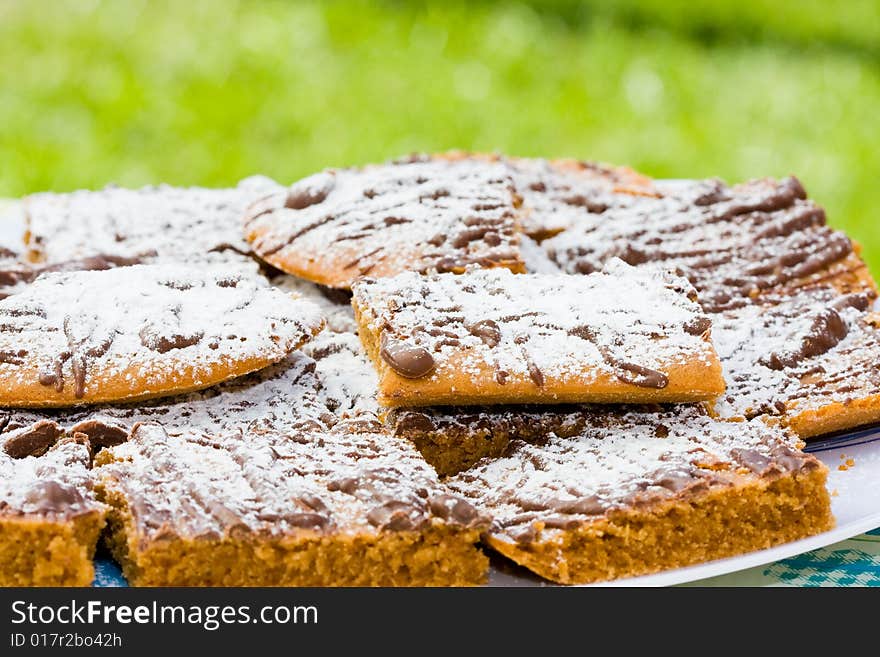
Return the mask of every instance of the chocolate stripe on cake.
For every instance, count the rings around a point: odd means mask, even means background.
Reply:
[[[359,169],[330,169],[303,179],[284,192],[276,193],[252,205],[245,219],[245,233],[257,253],[278,268],[325,285],[346,288],[360,275],[385,276],[408,270],[460,271],[469,264],[507,267],[519,272],[523,268],[518,249],[518,203],[507,168],[490,162],[450,159],[442,157],[364,167]]]

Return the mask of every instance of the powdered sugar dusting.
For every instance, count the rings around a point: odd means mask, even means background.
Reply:
[[[366,415],[377,415],[380,410],[375,397],[378,383],[375,369],[365,353],[358,337],[352,333],[338,333],[324,332],[304,347],[303,352],[317,361],[316,376],[319,382],[318,396],[328,408],[342,418],[356,418]]]
[[[522,226],[525,233],[540,239],[575,226],[580,222],[593,220],[611,207],[624,207],[630,203],[628,193],[653,194],[652,181],[628,169],[572,160],[551,160],[524,158],[506,158],[504,161],[510,169],[516,190],[523,200],[523,213]]]
[[[795,178],[780,181],[758,180],[731,188],[717,181],[692,181],[664,189],[661,197],[632,196],[624,203],[610,207],[600,215],[587,217],[561,234],[541,244],[553,260],[569,273],[588,273],[599,270],[609,258],[618,257],[635,266],[652,262],[683,271],[700,293],[700,299],[706,311],[718,311],[746,303],[757,293],[815,273],[852,253],[852,244],[844,234],[827,228],[824,211],[806,198],[804,190]]]
[[[844,403],[880,394],[880,369],[876,364],[880,351],[880,322],[863,312],[872,303],[868,295],[842,295],[832,288],[820,287],[769,300],[763,305],[753,305],[716,315],[714,334],[719,355],[723,362],[728,383],[728,392],[717,401],[716,410],[723,417],[777,416],[817,409],[835,402]]]
[[[286,193],[278,193],[250,207],[246,221],[246,233],[258,255],[281,268],[336,287],[347,287],[361,275],[384,276],[411,269],[455,270],[474,263],[522,268],[518,253],[518,220],[511,180],[504,165],[441,158],[370,166],[359,169],[330,169],[295,183]]]
[[[546,253],[536,241],[525,235],[521,237],[520,249],[525,268],[528,273],[549,274],[556,274],[563,273],[561,269],[554,261],[550,259]]]
[[[600,372],[626,376],[624,363],[655,370],[696,361],[711,362],[715,353],[703,334],[712,326],[692,297],[695,291],[685,279],[660,271],[638,270],[619,261],[610,263],[604,271],[588,276],[544,275],[515,275],[503,270],[469,270],[464,276],[436,274],[425,277],[409,272],[393,278],[361,281],[354,288],[355,301],[372,332],[427,349],[437,365],[429,376],[434,380],[454,374],[480,375],[488,367],[507,375],[530,377],[536,368],[544,376],[587,383]]]
[[[37,516],[49,519],[66,519],[89,512],[103,511],[104,507],[97,502],[92,491],[92,483],[89,470],[90,456],[88,446],[75,440],[67,439],[58,442],[41,456],[28,455],[20,458],[13,458],[4,449],[0,449],[0,516]]]
[[[295,294],[310,301],[319,307],[327,322],[327,330],[333,332],[343,332],[356,333],[357,327],[350,301],[350,295],[346,291],[322,287],[309,281],[290,275],[283,274],[271,278],[270,281],[272,285],[284,291]]]
[[[197,382],[218,364],[230,364],[255,359],[278,361],[321,328],[320,311],[312,304],[270,288],[265,281],[221,269],[198,269],[167,265],[142,265],[102,271],[86,271],[43,275],[27,290],[0,302],[0,375],[13,384],[34,384],[27,377],[38,376],[49,400],[66,387],[75,389],[77,398],[101,399],[101,382],[116,377],[130,387],[132,395],[147,392],[163,393],[180,367],[192,368]],[[151,389],[151,381],[163,382]],[[205,386],[215,382],[205,378]]]
[[[269,178],[260,176],[244,180],[237,187],[227,189],[177,188],[165,185],[134,190],[112,187],[97,191],[77,191],[67,194],[40,193],[29,196],[24,201],[29,230],[32,235],[29,245],[33,257],[51,263],[60,262],[98,255],[151,258],[158,261],[232,265],[255,271],[256,266],[247,255],[250,250],[241,233],[241,217],[249,204],[282,188]]]
[[[629,409],[581,411],[582,430],[576,435],[562,439],[551,434],[534,444],[515,440],[500,459],[485,459],[471,469],[447,479],[448,486],[494,517],[492,534],[512,540],[532,541],[537,533],[531,523],[539,521],[548,532],[571,527],[614,509],[650,506],[676,497],[684,499],[708,490],[726,488],[747,477],[751,478],[820,467],[815,459],[799,452],[792,437],[760,423],[730,423],[709,418],[698,406],[678,406],[654,413]]]
[[[447,495],[434,472],[407,443],[387,436],[355,431],[305,432],[289,435],[267,432],[240,438],[207,441],[189,436],[171,437],[158,425],[142,424],[134,432],[130,441],[111,450],[114,461],[97,469],[98,481],[124,494],[134,512],[140,541],[147,542],[159,535],[218,539],[236,531],[258,532],[265,536],[325,534],[375,535],[382,531],[413,531],[437,522],[467,525],[480,521],[474,509],[461,500],[456,515],[451,513],[455,500]]]

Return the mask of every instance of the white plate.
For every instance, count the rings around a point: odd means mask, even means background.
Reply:
[[[808,448],[821,450],[814,453],[830,468],[829,488],[832,492],[832,508],[837,521],[835,529],[816,536],[770,549],[690,567],[672,570],[652,575],[614,581],[599,586],[665,586],[697,581],[767,564],[815,549],[824,547],[880,527],[880,460],[880,428],[870,431],[853,432]],[[0,200],[0,244],[21,252],[23,246],[21,240],[24,230],[23,220],[18,204]],[[490,586],[539,586],[547,583],[522,569],[512,565],[499,558],[493,566],[490,575]],[[855,465],[844,471],[837,469],[845,462],[841,455],[855,460]]]
[[[834,529],[816,536],[760,551],[689,567],[670,570],[655,574],[598,584],[593,586],[668,586],[692,582],[765,565],[809,551],[828,546],[880,527],[880,427],[872,430],[858,431],[842,435],[816,445],[821,451],[807,447],[829,467],[828,487],[832,492],[832,507],[837,523]],[[490,586],[538,586],[547,584],[520,568],[499,561],[493,566],[490,576]],[[854,465],[843,471],[838,468],[852,457]]]

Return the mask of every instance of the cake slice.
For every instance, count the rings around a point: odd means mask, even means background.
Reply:
[[[94,578],[92,559],[99,535],[105,523],[106,507],[95,498],[90,477],[90,449],[84,436],[62,438],[51,426],[44,426],[28,432],[9,432],[0,438],[0,569],[0,586],[89,586]]]
[[[827,469],[817,459],[800,451],[793,436],[763,424],[725,422],[710,418],[697,406],[680,406],[657,412],[587,409],[575,411],[577,430],[566,436],[512,429],[509,443],[498,458],[487,458],[445,481],[450,489],[493,518],[491,526],[484,536],[486,545],[539,575],[559,583],[580,584],[642,575],[763,549],[826,531],[834,525],[826,483]]]
[[[217,268],[157,264],[123,267],[107,270],[44,274],[24,291],[0,301],[0,407],[61,407],[91,403],[149,399],[203,388],[278,362],[322,329],[323,320],[316,306],[270,287],[263,279]]]
[[[519,197],[515,194],[508,170],[499,163],[450,157],[439,155],[351,169],[329,169],[299,181],[286,190],[251,205],[245,216],[245,236],[259,256],[282,271],[331,287],[348,288],[360,276],[384,277],[411,270],[461,271],[470,263],[524,271],[519,251]]]
[[[540,242],[567,229],[575,227],[582,221],[591,222],[610,209],[626,207],[633,201],[632,197],[658,195],[654,181],[628,168],[570,159],[512,158],[502,158],[510,170],[517,192],[522,198],[522,229],[529,237]]]
[[[31,261],[51,264],[94,257],[136,259],[142,261],[181,262],[196,264],[220,264],[254,271],[258,268],[241,233],[241,216],[248,205],[280,189],[280,185],[265,177],[253,177],[242,181],[237,187],[226,189],[180,188],[164,185],[139,189],[128,189],[111,186],[97,191],[82,190],[64,194],[40,193],[26,197],[23,203],[27,227],[26,240]]]
[[[762,416],[790,427],[804,438],[880,422],[880,314],[872,310],[875,298],[872,292],[842,294],[834,286],[822,285],[764,298],[762,302],[714,315],[716,344],[725,368],[729,390],[716,401],[715,412],[722,417],[750,419]]]
[[[720,366],[711,341],[711,321],[701,310],[692,287],[681,277],[653,270],[638,270],[619,261],[590,276],[516,275],[501,269],[472,269],[461,275],[439,274],[424,276],[412,272],[385,279],[366,279],[355,284],[353,301],[361,338],[379,373],[379,402],[388,406],[465,404],[591,402],[661,402],[702,400],[714,397],[725,389]]]
[[[109,545],[130,584],[138,586],[418,586],[479,584],[485,580],[489,561],[476,545],[486,521],[469,503],[447,492],[431,469],[406,442],[372,432],[359,424],[331,431],[280,433],[270,429],[245,436],[225,436],[210,440],[194,435],[171,436],[158,424],[138,424],[127,443],[102,451],[97,458],[97,491],[109,506]]]
[[[699,291],[701,305],[708,312],[718,312],[747,304],[761,294],[831,281],[850,291],[874,290],[874,282],[846,234],[828,228],[824,210],[807,198],[805,190],[795,177],[778,181],[764,179],[730,187],[715,180],[657,184],[658,196],[625,196],[626,203],[610,207],[600,215],[587,216],[567,230],[541,244],[553,260],[569,273],[589,273],[600,270],[610,258],[620,258],[632,265],[658,264],[683,272]]]

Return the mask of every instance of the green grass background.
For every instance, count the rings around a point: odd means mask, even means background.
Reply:
[[[502,151],[523,155],[572,156],[628,164],[655,176],[684,177],[719,176],[731,181],[796,173],[828,212],[831,222],[861,242],[875,273],[880,273],[880,8],[876,0],[843,2],[742,0],[726,3],[647,0],[616,2],[316,2],[188,0],[180,1],[0,0],[0,196],[17,196],[38,190],[152,183],[223,185],[258,171],[287,182],[325,166],[380,160],[411,151],[459,148]]]

